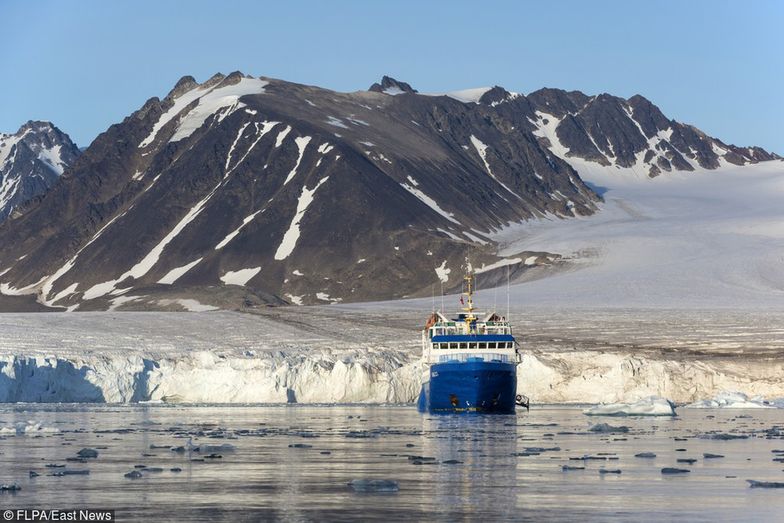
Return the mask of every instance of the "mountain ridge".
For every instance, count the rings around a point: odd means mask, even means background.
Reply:
[[[214,75],[202,84],[183,76],[162,100],[152,96],[142,107],[100,135],[55,186],[11,222],[0,226],[0,241],[13,247],[0,255],[0,293],[11,296],[30,295],[46,306],[82,310],[140,306],[156,307],[195,297],[208,302],[219,294],[221,307],[361,301],[427,294],[437,285],[453,288],[466,264],[503,267],[507,262],[496,254],[493,233],[512,223],[549,216],[563,218],[594,214],[601,200],[568,161],[573,157],[657,176],[667,171],[709,169],[732,162],[754,163],[778,157],[760,149],[740,151],[665,117],[646,99],[593,96],[550,89],[523,96],[498,87],[434,95],[418,94],[409,84],[385,77],[375,90],[344,93],[236,72]],[[560,260],[555,253],[521,251],[517,271],[543,271]]]

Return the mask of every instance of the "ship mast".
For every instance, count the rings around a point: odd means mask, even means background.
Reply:
[[[474,279],[474,275],[471,272],[464,277],[466,290],[462,293],[466,296],[465,305],[462,310],[467,313],[465,319],[469,332],[472,332],[476,327],[476,318],[473,313],[475,309],[472,296],[473,295]]]

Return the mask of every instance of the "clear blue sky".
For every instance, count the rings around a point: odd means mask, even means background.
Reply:
[[[0,0],[0,132],[14,131],[29,118],[51,120],[83,147],[111,124],[120,121],[153,96],[163,97],[181,76],[189,74],[201,82],[214,73],[237,70],[345,91],[365,89],[385,73],[408,82],[421,91],[433,92],[497,84],[524,94],[544,86],[580,90],[589,94],[604,92],[626,97],[640,92],[659,106],[667,116],[694,125],[724,141],[741,145],[759,145],[784,155],[784,2],[779,0],[599,1],[345,1],[207,1]]]

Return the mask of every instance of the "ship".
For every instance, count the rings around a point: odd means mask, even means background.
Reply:
[[[422,357],[423,381],[418,402],[418,411],[429,413],[480,413],[513,414],[517,403],[527,408],[527,398],[517,394],[516,368],[521,361],[521,355],[510,324],[505,317],[499,316],[495,311],[482,314],[474,305],[475,276],[469,273],[464,279],[464,287],[460,297],[462,310],[450,319],[441,311],[433,311],[426,323],[422,333]]]

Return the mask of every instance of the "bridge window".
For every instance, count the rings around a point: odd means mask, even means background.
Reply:
[[[487,343],[485,342],[479,342],[479,349],[486,349],[487,347]]]
[[[491,349],[496,349],[496,342],[489,342],[488,344],[488,348]]]
[[[458,344],[456,343],[449,343],[449,348],[452,349],[456,349],[458,348]]]
[[[462,349],[467,349],[467,345],[469,345],[465,342],[461,342],[459,345],[459,348]]]

